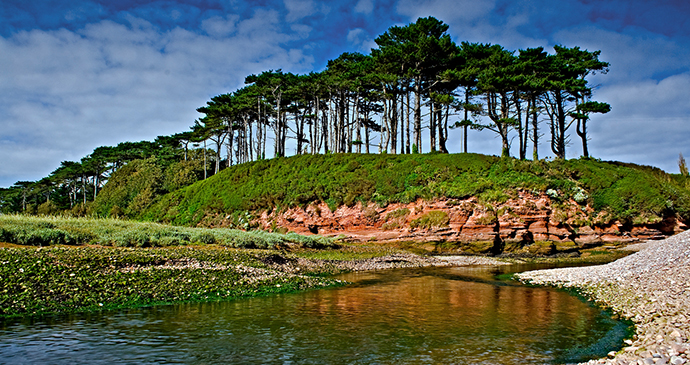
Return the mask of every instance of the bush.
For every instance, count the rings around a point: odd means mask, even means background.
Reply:
[[[192,236],[191,235],[190,242],[194,243],[207,244],[212,244],[216,243],[216,239],[214,235],[208,232],[204,232],[202,231],[200,232],[195,232]]]
[[[141,231],[125,231],[120,234],[115,236],[112,240],[114,245],[118,247],[150,247],[152,242],[152,238],[147,232]]]
[[[39,205],[37,209],[37,214],[40,215],[51,215],[55,214],[59,210],[57,206],[51,201],[48,201],[44,203]]]
[[[134,217],[153,203],[154,199],[164,192],[162,188],[164,176],[154,157],[144,160],[134,160],[114,172],[93,203],[93,210],[97,215],[117,217],[122,216]]]
[[[440,227],[447,227],[450,221],[448,214],[444,211],[431,211],[414,220],[410,224],[410,228],[430,229]]]
[[[395,210],[386,214],[385,221],[387,222],[390,220],[394,220],[402,218],[406,218],[410,213],[410,210],[407,208],[402,208]]]

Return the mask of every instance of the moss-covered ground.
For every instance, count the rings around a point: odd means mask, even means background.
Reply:
[[[273,250],[257,250],[235,249],[218,246],[159,248],[73,247],[6,247],[0,248],[0,317],[7,317],[57,313],[87,312],[97,310],[171,303],[221,300],[288,292],[338,285],[337,281],[323,276],[317,271],[300,270],[296,273],[276,268],[273,261],[287,259]]]

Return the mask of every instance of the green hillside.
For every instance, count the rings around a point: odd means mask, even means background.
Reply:
[[[394,202],[410,202],[419,198],[428,199],[438,198],[459,199],[475,196],[482,202],[501,202],[507,200],[517,189],[547,194],[557,201],[574,199],[583,205],[588,205],[598,212],[605,211],[611,219],[632,222],[654,222],[669,216],[676,216],[687,221],[690,217],[690,180],[683,176],[668,174],[657,168],[589,159],[544,161],[527,161],[474,154],[377,155],[342,154],[305,155],[259,161],[233,166],[207,179],[155,199],[142,210],[129,214],[134,218],[184,225],[207,224],[214,216],[249,216],[267,210],[306,205],[324,200],[332,210],[342,205],[352,205],[358,202],[374,202],[382,206]],[[107,201],[103,199],[95,205],[101,215],[106,215],[118,201]],[[101,196],[108,197],[108,189],[122,189],[109,183]]]

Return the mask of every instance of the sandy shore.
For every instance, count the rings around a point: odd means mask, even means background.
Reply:
[[[626,341],[625,347],[618,354],[610,353],[607,359],[592,360],[586,364],[690,364],[690,344],[688,340],[690,336],[690,230],[662,241],[654,241],[631,248],[640,250],[631,255],[608,264],[599,266],[532,271],[518,274],[520,280],[534,284],[576,288],[586,297],[634,322],[636,329],[634,338]]]

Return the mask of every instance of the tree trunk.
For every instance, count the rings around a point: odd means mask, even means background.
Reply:
[[[577,133],[580,137],[582,141],[583,149],[583,157],[588,158],[589,158],[587,138],[586,120],[584,119],[579,119],[578,117],[577,122]]]
[[[532,136],[533,148],[533,161],[539,161],[538,146],[539,135],[538,132],[538,117],[536,107],[536,99],[537,98],[533,97],[533,107],[531,111],[532,115],[532,130],[533,138]]]
[[[563,100],[562,95],[560,91],[555,91],[555,98],[557,110],[556,117],[556,124],[555,129],[556,135],[554,136],[555,140],[555,148],[553,151],[557,158],[562,159],[566,159],[566,154],[565,150],[566,146],[566,139],[565,135],[566,129],[565,121],[566,117],[565,112],[563,108]]]
[[[448,124],[449,113],[450,105],[446,105],[446,112],[444,117],[443,114],[443,109],[440,107],[438,112],[439,116],[437,123],[438,127],[438,133],[439,151],[442,153],[448,153],[447,147],[446,147]]]
[[[410,137],[411,139],[410,120],[411,109],[410,104],[410,94],[409,89],[406,93],[406,112],[405,116],[406,124],[406,153],[409,154],[411,153],[411,144]]]
[[[414,121],[414,136],[417,146],[419,153],[422,153],[421,136],[421,78],[417,77],[415,80],[415,88],[414,86],[415,94]]]
[[[524,138],[523,131],[524,130],[522,118],[522,112],[521,103],[519,98],[517,92],[513,93],[514,102],[517,114],[518,127],[519,143],[519,156],[520,160],[525,160],[526,152],[526,142]]]
[[[391,149],[389,152],[393,154],[397,154],[397,138],[398,120],[397,95],[394,90],[391,101],[391,105],[389,109],[391,115],[390,120],[390,137],[391,141],[390,145]]]
[[[437,115],[436,111],[437,107],[436,103],[434,101],[430,101],[429,106],[430,111],[429,116],[429,124],[430,146],[430,151],[435,153],[436,149],[436,119]]]
[[[464,153],[468,153],[468,145],[467,147],[468,139],[468,130],[469,126],[468,125],[464,125],[463,132],[463,151]],[[469,103],[469,88],[465,88],[465,101],[464,114],[464,118],[465,124],[469,119],[468,115],[469,115],[468,111],[467,106]]]

